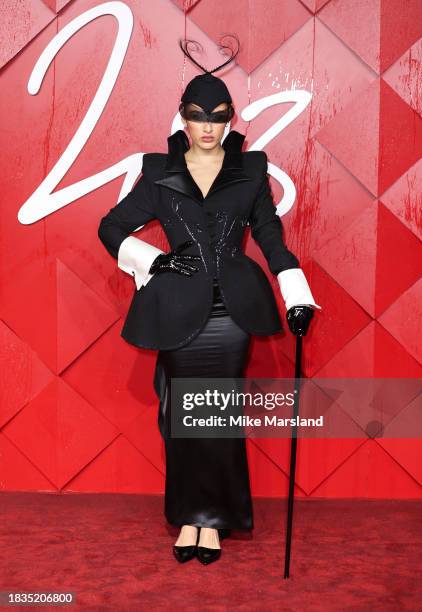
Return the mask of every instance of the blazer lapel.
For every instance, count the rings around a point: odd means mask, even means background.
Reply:
[[[211,186],[205,198],[188,170],[184,154],[189,148],[189,139],[183,130],[177,130],[174,134],[168,137],[168,152],[164,178],[154,181],[154,183],[172,189],[189,197],[201,204],[216,191],[238,182],[252,180],[244,171],[241,150],[245,136],[232,129],[222,143],[225,153],[221,169]]]

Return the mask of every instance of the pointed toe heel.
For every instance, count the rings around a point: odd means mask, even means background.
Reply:
[[[197,552],[197,546],[195,545],[183,546],[179,546],[173,545],[173,553],[175,557],[180,563],[184,563],[192,559],[196,556]]]
[[[206,565],[218,560],[221,555],[221,549],[215,549],[199,546],[197,548],[197,557],[202,564]]]
[[[197,556],[198,543],[199,539],[199,530],[198,528],[196,542],[194,545],[181,546],[177,545],[173,545],[173,553],[175,557],[180,563],[184,563],[192,559]]]

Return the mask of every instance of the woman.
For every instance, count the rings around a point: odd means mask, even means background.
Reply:
[[[247,224],[264,254],[272,273],[277,275],[286,304],[288,325],[293,333],[306,334],[316,304],[295,255],[288,250],[282,238],[282,226],[271,198],[267,173],[267,158],[264,152],[241,152],[244,136],[232,130],[222,143],[224,129],[234,114],[231,97],[224,82],[211,74],[222,66],[191,79],[183,94],[179,110],[192,144],[182,129],[168,138],[169,152],[144,154],[141,178],[130,193],[101,220],[98,233],[105,247],[118,261],[118,267],[134,276],[136,289],[121,335],[129,342],[139,347],[158,349],[154,386],[160,400],[158,419],[166,453],[165,516],[170,524],[182,527],[172,550],[178,562],[185,562],[196,556],[204,565],[217,560],[221,554],[220,538],[230,535],[231,529],[248,530],[254,528],[245,438],[184,438],[171,436],[171,410],[181,411],[171,403],[170,388],[171,378],[242,378],[247,361],[251,335],[270,335],[280,331],[281,324],[273,292],[263,269],[242,252],[241,244]],[[168,254],[129,234],[155,218],[159,219],[171,246]]]

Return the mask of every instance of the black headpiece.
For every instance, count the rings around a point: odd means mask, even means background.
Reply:
[[[194,40],[183,41],[179,38],[179,44],[184,54],[188,57],[199,67],[205,72],[193,78],[186,87],[181,99],[180,111],[182,110],[185,104],[189,102],[197,104],[205,111],[210,114],[212,110],[220,104],[226,102],[230,104],[230,119],[234,112],[231,106],[232,99],[226,85],[222,79],[216,77],[212,74],[234,60],[239,51],[240,44],[234,54],[230,46],[220,44],[220,49],[230,49],[232,52],[231,57],[222,64],[211,70],[207,70],[192,57],[187,48],[189,43],[193,42],[197,44]]]

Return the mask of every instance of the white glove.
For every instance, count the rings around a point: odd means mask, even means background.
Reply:
[[[160,254],[164,252],[147,242],[133,236],[129,236],[122,241],[119,248],[118,255],[118,267],[122,270],[132,275],[134,279],[138,291],[142,285],[146,285],[148,281],[152,278],[153,274],[149,274],[149,270],[155,258]]]
[[[293,306],[305,305],[314,308],[323,309],[317,304],[316,304],[305,276],[301,268],[290,268],[279,273],[277,277],[280,288],[285,304],[287,310]]]

